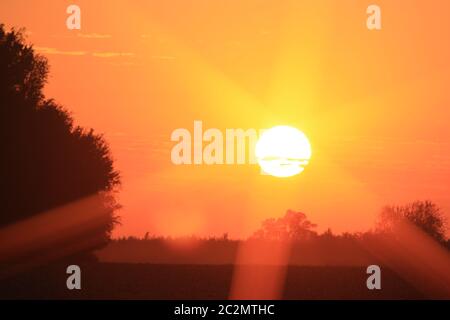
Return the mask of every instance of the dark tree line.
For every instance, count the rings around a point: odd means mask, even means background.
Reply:
[[[430,201],[416,201],[405,205],[387,206],[380,212],[376,228],[372,233],[377,234],[390,234],[395,235],[402,227],[404,223],[415,226],[429,236],[439,242],[447,245],[446,228],[447,222],[443,213],[439,207],[434,203]],[[305,213],[288,210],[285,215],[277,219],[271,218],[263,221],[260,229],[255,232],[253,236],[255,238],[270,240],[306,240],[320,236],[319,235],[314,229],[317,225],[309,221]],[[321,235],[322,238],[336,238],[329,229]],[[348,234],[346,236],[358,236]]]
[[[97,233],[106,242],[117,219],[115,213],[118,206],[113,197],[113,192],[120,183],[119,174],[114,168],[109,148],[103,137],[92,130],[76,126],[70,113],[55,101],[44,96],[43,89],[48,77],[49,67],[46,58],[36,53],[31,45],[27,44],[21,30],[5,30],[4,25],[0,25],[0,137],[1,141],[0,152],[1,187],[0,198],[0,228],[7,226],[63,205],[71,203],[92,195],[101,195],[106,215],[91,233]]]

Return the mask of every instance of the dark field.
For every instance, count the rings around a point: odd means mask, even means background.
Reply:
[[[0,299],[227,299],[231,281],[233,269],[233,265],[162,265],[140,264],[98,263],[80,265],[82,272],[82,289],[70,291],[66,288],[66,279],[65,266],[54,266],[16,275],[0,281]],[[364,267],[319,267],[291,266],[288,270],[283,299],[419,299],[424,297],[395,274],[382,267],[382,289],[371,291],[366,288],[367,273]]]

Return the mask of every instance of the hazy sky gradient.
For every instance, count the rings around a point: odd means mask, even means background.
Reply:
[[[51,72],[46,94],[72,111],[77,124],[94,128],[110,142],[116,165],[124,178],[120,194],[122,223],[115,235],[142,235],[147,231],[154,234],[177,235],[183,234],[218,235],[227,232],[234,237],[250,235],[264,218],[282,216],[287,209],[303,211],[322,229],[330,227],[336,232],[365,230],[373,226],[376,213],[386,204],[398,204],[421,199],[432,199],[448,213],[450,209],[449,185],[450,181],[450,95],[448,91],[450,80],[450,26],[448,1],[375,1],[382,9],[383,31],[369,31],[366,27],[366,7],[374,1],[278,1],[274,0],[214,1],[85,1],[16,0],[0,2],[0,22],[9,26],[26,27],[29,41],[50,60]],[[292,125],[304,131],[311,141],[313,154],[310,164],[301,175],[286,179],[262,176],[257,166],[174,166],[170,159],[170,133],[177,128],[192,128],[194,120],[202,120],[206,128],[268,128],[275,125]],[[66,7],[74,2],[82,8],[82,31],[66,30]]]

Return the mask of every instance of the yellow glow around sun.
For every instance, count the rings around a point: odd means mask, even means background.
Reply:
[[[311,156],[311,147],[308,139],[304,133],[295,128],[287,126],[277,126],[265,131],[261,136],[256,144],[255,151],[258,162],[264,173],[277,177],[289,177],[301,173],[308,163]]]

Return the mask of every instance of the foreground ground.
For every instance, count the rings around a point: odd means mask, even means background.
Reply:
[[[232,265],[217,266],[209,265],[162,265],[140,264],[92,263],[81,266],[82,272],[82,289],[70,291],[66,288],[66,280],[68,276],[65,272],[65,266],[54,266],[50,268],[36,269],[32,272],[17,274],[0,281],[0,299],[183,299],[227,299],[233,271]],[[284,294],[284,299],[418,299],[423,298],[420,293],[406,283],[394,273],[384,269],[382,275],[382,290],[369,291],[366,287],[367,274],[364,267],[303,267],[293,266],[288,268],[287,279]]]

